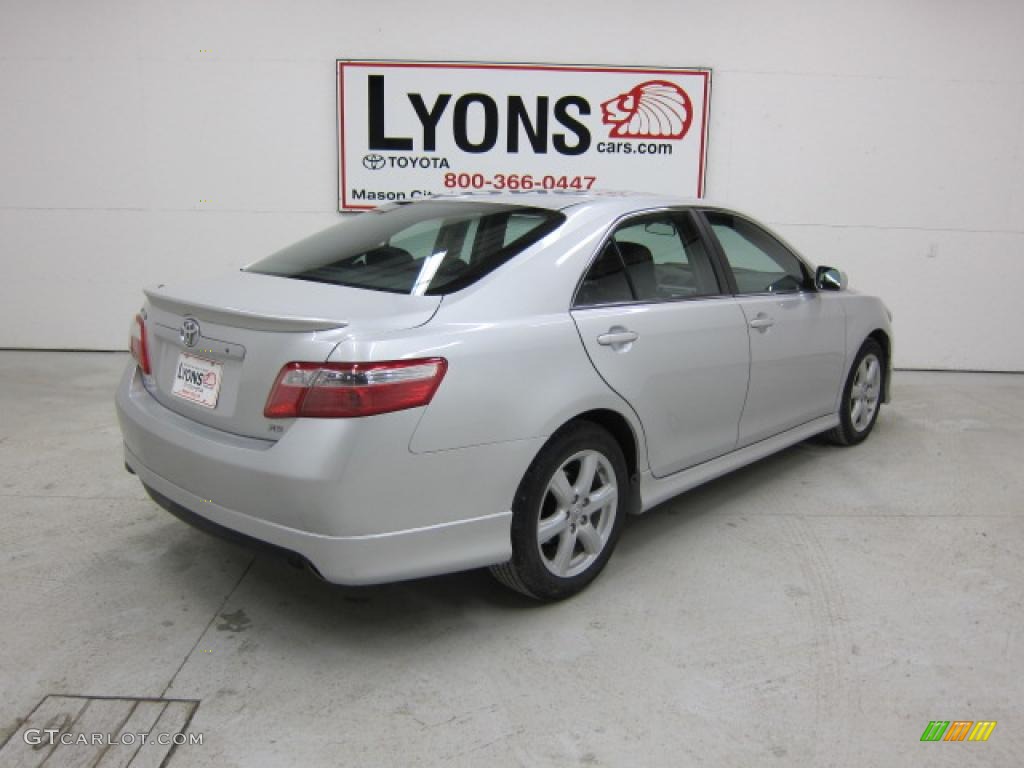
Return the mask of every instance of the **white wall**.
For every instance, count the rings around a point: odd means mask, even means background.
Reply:
[[[141,303],[140,286],[231,269],[336,220],[335,58],[402,58],[708,66],[714,69],[707,192],[771,222],[813,260],[847,268],[854,286],[883,295],[896,315],[898,366],[1024,370],[1018,306],[1024,232],[1024,4],[1012,2],[607,2],[303,2],[230,2],[226,0],[63,2],[2,0],[0,40],[0,347],[125,348],[129,318]]]

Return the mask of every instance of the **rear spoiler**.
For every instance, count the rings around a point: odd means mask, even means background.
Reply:
[[[193,316],[199,319],[226,326],[243,328],[260,331],[299,332],[322,331],[347,327],[348,323],[324,318],[256,313],[245,310],[222,306],[213,306],[200,303],[179,300],[162,293],[157,289],[145,289],[145,294],[153,306],[182,316]]]

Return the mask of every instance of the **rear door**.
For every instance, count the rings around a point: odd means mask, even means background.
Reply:
[[[765,229],[740,215],[719,211],[707,211],[703,214],[715,240],[749,329],[751,358],[749,390],[739,427],[739,448],[834,412],[845,356],[845,314],[835,294],[816,291],[810,271],[795,254]]]
[[[697,226],[689,213],[664,211],[633,217],[622,222],[602,248],[578,290],[572,314],[588,354],[603,379],[631,405],[642,421],[653,475],[664,476],[733,450],[747,385],[749,351],[745,316],[734,298],[724,293],[712,262],[699,237]]]

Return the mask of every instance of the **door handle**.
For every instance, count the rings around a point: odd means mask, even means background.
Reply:
[[[605,346],[613,346],[629,344],[635,341],[639,338],[639,333],[619,327],[615,327],[597,337],[598,344]]]
[[[759,313],[757,316],[749,321],[749,326],[761,330],[766,329],[774,325],[774,320],[763,313]]]

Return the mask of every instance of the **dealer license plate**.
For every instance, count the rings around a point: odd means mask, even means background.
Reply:
[[[222,371],[223,367],[221,363],[194,356],[183,352],[177,362],[172,390],[172,395],[211,409],[216,407],[222,380]]]

